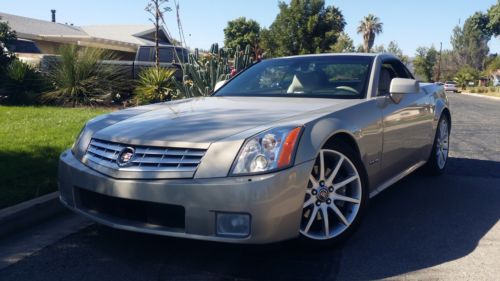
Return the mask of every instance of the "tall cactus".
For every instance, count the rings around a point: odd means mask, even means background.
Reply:
[[[177,81],[176,77],[172,77],[173,82],[177,89],[178,95],[187,98],[199,96],[207,96],[211,94],[218,81],[228,80],[231,76],[232,68],[238,73],[252,64],[251,47],[248,45],[243,53],[238,46],[231,58],[230,54],[230,50],[219,48],[218,44],[212,44],[210,51],[207,55],[201,56],[196,48],[194,55],[189,53],[188,62],[183,65],[182,69],[183,73],[182,77],[182,81]]]

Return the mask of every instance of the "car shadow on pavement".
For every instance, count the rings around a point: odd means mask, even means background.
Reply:
[[[368,215],[357,233],[343,247],[338,280],[362,280],[388,278],[438,265],[464,257],[474,251],[482,237],[500,220],[500,162],[460,158],[450,158],[446,172],[441,177],[428,177],[420,170],[391,187],[371,201]]]
[[[344,244],[332,249],[299,248],[297,243],[289,242],[263,246],[245,246],[171,238],[120,231],[93,225],[81,232],[71,235],[24,260],[5,269],[1,273],[4,280],[231,280],[362,280],[388,278],[426,268],[464,257],[474,250],[482,238],[500,218],[500,174],[488,171],[500,171],[500,162],[451,158],[447,172],[441,177],[429,177],[419,171],[396,184],[372,200],[367,215],[358,232]]]

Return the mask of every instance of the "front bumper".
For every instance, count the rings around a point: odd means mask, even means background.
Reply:
[[[114,228],[139,232],[169,236],[224,242],[258,244],[275,242],[298,237],[305,190],[314,161],[309,161],[285,170],[270,174],[254,176],[201,179],[150,180],[115,179],[92,170],[74,157],[69,150],[61,155],[59,165],[59,179],[60,199],[65,206],[98,222]],[[82,202],[79,193],[91,193],[101,198],[131,202],[151,203],[157,206],[174,206],[183,208],[183,227],[171,228],[149,223],[140,223],[132,219],[114,216],[102,211],[89,210]],[[216,216],[218,212],[250,214],[250,235],[242,238],[222,236],[216,234]]]

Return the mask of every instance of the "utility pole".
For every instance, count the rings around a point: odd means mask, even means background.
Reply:
[[[437,73],[436,82],[440,82],[441,74],[441,70],[442,54],[442,42],[440,42],[440,48],[439,55],[438,68]]]

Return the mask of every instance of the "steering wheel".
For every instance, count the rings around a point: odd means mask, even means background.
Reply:
[[[338,86],[340,87],[336,87],[335,90],[339,90],[349,92],[357,95],[358,94],[360,93],[355,89],[351,87],[347,86]]]

